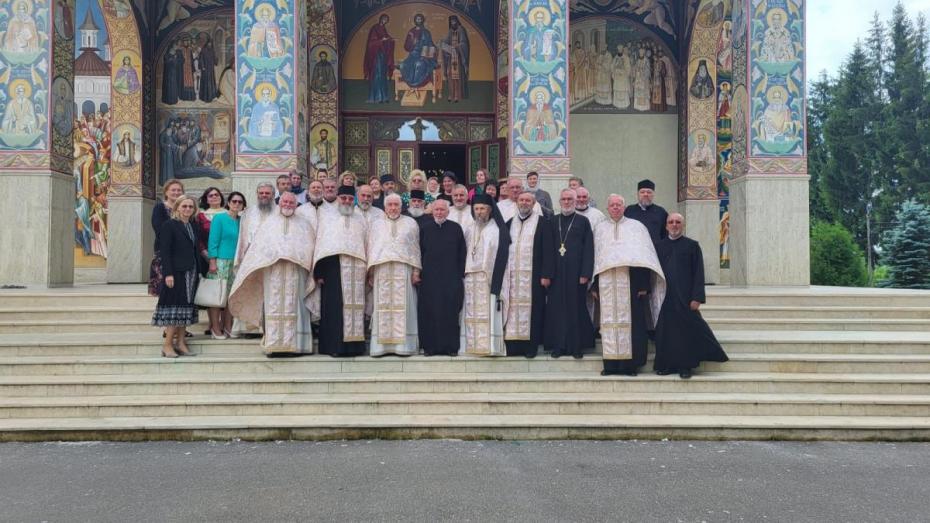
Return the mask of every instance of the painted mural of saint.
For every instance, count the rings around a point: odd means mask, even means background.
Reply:
[[[117,144],[117,148],[115,161],[124,167],[130,167],[136,164],[136,143],[132,140],[131,133],[127,131],[123,133],[121,140]]]
[[[633,108],[638,111],[649,111],[651,104],[651,76],[652,72],[649,58],[644,47],[639,47],[638,54],[634,67],[633,76]]]
[[[15,86],[14,96],[5,110],[2,121],[2,127],[4,132],[17,135],[29,135],[35,133],[37,128],[38,122],[32,101],[26,95],[26,88],[21,83]]]
[[[422,87],[431,81],[433,73],[437,67],[437,61],[436,56],[437,50],[430,31],[425,25],[425,16],[419,13],[414,16],[414,27],[409,30],[406,36],[404,47],[408,54],[406,58],[399,65],[401,76],[405,83],[412,88],[418,88]]]
[[[700,60],[696,71],[691,83],[689,91],[693,97],[700,99],[708,99],[715,95],[715,89],[714,82],[709,73],[706,60]]]
[[[206,103],[210,103],[219,96],[219,92],[216,80],[216,70],[217,60],[213,40],[207,32],[201,32],[198,38],[198,58],[197,65],[199,72],[199,96],[200,100]]]
[[[335,144],[329,141],[328,130],[322,128],[319,132],[319,140],[313,144],[313,149],[311,159],[314,165],[318,169],[324,168],[329,169],[333,169],[337,152]]]
[[[190,36],[187,35],[182,38],[179,50],[182,57],[181,67],[179,99],[185,101],[196,101],[197,97],[197,89],[195,76],[196,68],[194,50]]]
[[[114,89],[123,94],[132,94],[138,91],[141,87],[137,72],[135,68],[132,64],[131,56],[123,56],[122,64],[115,74],[113,85]]]
[[[668,110],[666,89],[667,87],[667,78],[670,73],[666,68],[665,63],[658,59],[655,62],[651,94],[651,111],[663,113]]]
[[[334,67],[326,51],[320,51],[318,55],[318,60],[313,69],[309,86],[315,92],[321,94],[327,94],[335,90],[337,86],[337,81]]]
[[[622,110],[630,109],[630,93],[631,87],[630,80],[631,66],[629,58],[623,45],[618,45],[617,54],[613,59],[611,64],[612,92],[612,103],[615,108]]]
[[[468,85],[470,58],[470,42],[465,27],[461,25],[458,16],[449,16],[449,33],[441,42],[443,57],[443,72],[448,91],[447,97],[449,101],[455,102],[468,97]]]
[[[395,42],[388,32],[386,26],[389,20],[388,15],[381,15],[378,22],[369,30],[364,61],[364,75],[369,83],[369,90],[368,103],[385,103],[391,100],[388,92],[389,82],[394,69],[394,50]]]
[[[572,49],[571,63],[574,68],[574,74],[572,80],[572,91],[575,101],[583,101],[589,97],[587,81],[587,70],[589,66],[587,55],[580,41],[577,41]]]
[[[794,122],[791,110],[787,103],[786,96],[783,88],[777,86],[770,89],[769,93],[767,97],[769,103],[760,117],[760,122],[758,123],[760,138],[762,141],[771,143],[782,142],[793,137]]]
[[[528,60],[539,61],[549,61],[553,59],[555,55],[555,50],[554,33],[545,25],[545,14],[541,11],[537,11],[534,15],[533,25],[528,31],[525,46],[525,53],[524,58]]]
[[[162,86],[162,102],[168,105],[173,105],[177,104],[180,98],[180,90],[182,82],[181,77],[184,59],[179,50],[177,43],[171,45],[170,49],[163,59]]]
[[[792,40],[791,33],[785,28],[783,15],[779,11],[775,11],[770,16],[770,26],[764,33],[761,51],[762,61],[778,63],[789,62],[796,59],[794,47]]]
[[[283,135],[283,125],[280,114],[280,110],[277,104],[272,98],[272,94],[270,89],[266,87],[261,90],[260,98],[254,107],[249,122],[249,136],[260,138],[274,138]]]
[[[541,92],[537,92],[535,96],[534,104],[529,107],[524,126],[523,136],[525,140],[535,142],[542,142],[554,140],[557,136],[557,132],[554,115],[550,105],[545,100],[545,95]]]
[[[40,46],[40,34],[30,12],[30,3],[26,0],[20,0],[15,2],[13,7],[14,13],[13,17],[9,20],[4,38],[4,50],[17,53],[32,52],[39,50]]]
[[[605,46],[602,52],[597,55],[595,66],[596,87],[595,98],[596,103],[603,105],[612,105],[612,78],[611,80],[612,66],[612,58]]]
[[[697,135],[696,144],[689,156],[689,163],[694,170],[702,171],[706,171],[714,167],[715,163],[713,150],[708,145],[708,141],[705,134],[701,133]]]
[[[665,78],[666,101],[666,105],[672,107],[677,106],[677,86],[678,88],[676,69],[673,65],[670,57],[661,51],[657,51],[657,59],[665,64],[665,69],[668,73]]]
[[[275,19],[276,11],[271,5],[266,3],[256,8],[255,13],[257,19],[250,32],[246,54],[251,57],[262,58],[275,58],[284,56],[285,48],[278,23]]]

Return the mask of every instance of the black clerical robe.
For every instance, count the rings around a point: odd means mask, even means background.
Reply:
[[[540,216],[533,240],[531,296],[532,302],[530,320],[530,340],[505,340],[507,356],[516,356],[535,357],[538,352],[538,348],[543,342],[546,301],[546,290],[541,283],[541,278],[553,279],[555,274],[555,263],[556,249],[553,245],[550,222],[545,216]],[[522,220],[518,214],[507,222],[507,229],[511,231],[513,222]]]
[[[580,358],[585,350],[595,346],[594,328],[587,309],[586,298],[588,283],[580,284],[580,278],[585,277],[590,282],[593,273],[594,259],[594,244],[592,228],[587,218],[577,212],[567,216],[561,213],[550,220],[550,232],[553,242],[553,256],[555,260],[555,271],[548,293],[544,339],[545,346],[555,358],[567,353]]]
[[[667,237],[666,224],[668,214],[666,210],[660,206],[653,204],[644,209],[638,203],[625,208],[624,216],[638,221],[644,224],[648,230],[654,244]]]
[[[460,225],[450,220],[446,220],[440,225],[433,219],[417,221],[420,225],[421,269],[421,282],[418,289],[418,328],[420,345],[426,355],[457,355],[460,347],[460,334],[459,315],[463,307],[466,246],[463,231]]]
[[[320,259],[314,266],[314,277],[317,281],[324,280],[320,287],[320,321],[318,333],[318,345],[319,353],[339,357],[362,356],[365,352],[365,341],[344,341],[343,311],[344,307],[340,260],[339,254]]]
[[[696,368],[703,361],[726,362],[728,358],[709,327],[699,312],[690,310],[690,301],[705,303],[703,258],[699,243],[685,236],[674,240],[665,238],[655,246],[667,283],[667,294],[663,303],[656,328],[656,356],[654,366],[655,370],[672,372]]]

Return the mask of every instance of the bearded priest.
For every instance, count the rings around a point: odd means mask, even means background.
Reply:
[[[418,349],[417,306],[414,286],[419,284],[421,271],[420,238],[419,226],[413,218],[402,215],[402,200],[399,194],[390,194],[384,198],[385,217],[372,222],[369,232],[368,279],[373,290],[370,352],[371,356],[381,356],[388,354],[407,356],[416,354]]]
[[[252,236],[250,248],[244,254],[227,306],[233,315],[251,324],[260,324],[264,313],[265,327],[261,346],[269,357],[312,353],[312,338],[310,328],[310,312],[305,303],[315,284],[311,275],[316,233],[310,221],[295,214],[298,200],[293,193],[285,192],[281,196],[277,210],[257,227]]]
[[[546,302],[546,289],[551,283],[555,269],[555,251],[548,218],[533,211],[536,200],[532,192],[523,190],[517,199],[517,213],[507,225],[511,239],[505,288],[504,337],[508,356],[523,356],[534,359],[543,340],[544,317]]]
[[[366,289],[368,225],[364,217],[355,208],[355,188],[350,186],[340,186],[338,190],[337,212],[325,212],[320,214],[320,222],[314,259],[314,276],[320,292],[319,311],[320,320],[319,353],[336,357],[347,357],[363,355],[365,351],[365,325],[364,320]]]
[[[485,193],[474,197],[472,204],[474,221],[464,232],[467,251],[464,277],[465,295],[462,313],[463,335],[462,345],[465,354],[477,356],[506,356],[503,340],[503,323],[501,293],[508,258],[510,239],[509,231],[492,198]]]
[[[666,293],[665,278],[648,230],[640,221],[624,217],[625,203],[621,196],[613,194],[607,200],[608,217],[599,223],[595,231],[595,262],[596,292],[600,305],[600,327],[604,368],[601,375],[617,374],[636,375],[639,367],[646,363],[648,339],[647,329],[653,328],[652,319],[657,318]]]

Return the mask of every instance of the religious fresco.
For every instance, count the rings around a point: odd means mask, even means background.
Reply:
[[[300,91],[306,91],[309,115],[304,121],[299,111],[298,132],[303,134],[299,137],[299,144],[310,144],[309,164],[311,176],[315,177],[320,168],[325,168],[331,171],[338,171],[340,162],[338,145],[336,145],[339,135],[339,101],[341,60],[337,51],[338,37],[336,26],[335,9],[332,0],[315,0],[307,3],[308,15],[307,37],[309,49],[308,58],[310,62],[309,75],[309,89]],[[320,132],[326,128],[326,140],[320,139]],[[307,129],[317,131],[307,136]]]
[[[364,20],[349,41],[343,61],[343,107],[348,110],[379,111],[493,112],[496,72],[490,47],[479,29],[469,17],[445,6],[429,3],[393,5],[373,12],[371,17]]]
[[[725,9],[732,6],[725,6],[717,47],[717,113],[716,118],[717,148],[717,195],[720,201],[720,222],[719,226],[720,246],[720,268],[729,268],[729,186],[733,173],[732,155],[733,145],[733,76],[732,19],[732,9]]]
[[[159,185],[169,178],[185,179],[200,178],[223,179],[233,170],[233,116],[235,100],[234,41],[234,18],[231,12],[225,11],[177,25],[177,30],[163,39],[162,50],[157,68],[156,97],[157,168]]]
[[[265,0],[236,0],[238,41],[236,45],[237,63],[237,130],[238,150],[240,154],[296,153],[296,123],[297,112],[295,96],[295,84],[297,68],[295,61],[295,35],[298,21],[293,11],[294,3],[280,0],[273,2]]]
[[[221,0],[146,0],[156,2],[156,32],[159,39],[174,29],[176,25],[180,24],[196,15],[214,9],[228,6],[228,2]],[[134,0],[139,4],[140,11],[146,11],[143,7],[145,0]],[[127,0],[121,0],[124,5]]]
[[[679,3],[668,0],[569,0],[571,12],[571,22],[573,30],[576,23],[580,22],[590,17],[603,17],[604,15],[619,16],[630,19],[638,25],[646,28],[657,38],[665,44],[664,48],[676,53],[678,48],[677,39],[677,26]]]
[[[223,179],[231,173],[233,165],[233,114],[231,109],[159,109],[157,118],[158,140],[158,151],[157,162],[160,184],[171,178],[181,179],[204,178]]]
[[[757,157],[774,156],[801,156],[805,155],[804,132],[804,84],[803,53],[804,29],[802,15],[803,9],[802,0],[752,0],[748,18],[751,22],[750,52],[751,70],[751,156]]]
[[[626,113],[677,113],[678,68],[673,56],[663,42],[651,33],[624,19],[612,17],[590,17],[570,24],[569,79],[572,112],[581,114]]]
[[[0,4],[0,115],[0,150],[33,151],[49,150],[50,145],[48,131],[48,105],[50,65],[49,61],[51,20],[49,6],[45,0],[14,0]]]
[[[446,16],[457,15],[468,19],[476,33],[470,34],[472,42],[478,38],[477,32],[481,33],[486,41],[493,42],[497,31],[498,16],[498,10],[503,9],[501,0],[422,0],[418,2],[420,9],[426,9],[428,3],[430,8],[434,6],[449,11]],[[336,2],[332,0],[324,0],[323,5],[333,3],[338,4],[340,25],[340,44],[345,45],[350,38],[364,26],[369,27],[372,21],[377,21],[377,14],[388,8],[411,2],[411,0],[343,0]],[[430,27],[435,36],[437,29]]]
[[[510,123],[509,78],[509,57],[510,7],[507,0],[500,0],[500,8],[498,20],[497,63],[497,93],[496,112],[497,137],[506,139],[509,135]]]
[[[563,157],[567,155],[567,123],[568,104],[566,99],[568,82],[566,34],[568,13],[564,2],[544,2],[537,0],[514,0],[512,27],[513,55],[512,98],[513,118],[512,145],[513,157]]]

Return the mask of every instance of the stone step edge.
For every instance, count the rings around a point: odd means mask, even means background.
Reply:
[[[930,395],[764,393],[702,393],[680,392],[606,393],[422,393],[333,393],[311,394],[185,394],[162,396],[141,395],[20,397],[0,398],[0,408],[77,407],[214,406],[324,404],[329,405],[352,404],[459,404],[480,403],[503,404],[511,403],[526,404],[559,404],[582,403],[605,404],[635,404],[674,403],[693,404],[840,405],[875,405],[891,407],[903,405],[930,405]]]
[[[508,415],[325,415],[303,416],[212,416],[81,418],[52,418],[0,419],[0,432],[13,431],[58,431],[195,430],[256,428],[400,428],[464,427],[485,428],[545,428],[554,427],[577,428],[733,428],[756,429],[855,429],[930,430],[930,417],[860,416],[748,416],[670,415]]]
[[[212,384],[231,383],[238,384],[303,383],[426,382],[520,382],[635,381],[655,382],[672,381],[686,382],[675,375],[659,376],[651,372],[644,372],[637,377],[619,376],[602,376],[595,372],[403,372],[343,372],[310,374],[306,373],[295,374],[281,373],[257,375],[245,374],[199,374],[191,373],[177,374],[87,375],[14,375],[0,376],[0,386],[87,385]],[[838,383],[919,384],[930,384],[930,373],[788,373],[738,372],[711,372],[697,372],[690,381],[766,383],[771,382]]]
[[[400,358],[357,357],[344,359],[315,354],[294,358],[268,358],[260,354],[202,354],[194,357],[170,359],[152,355],[128,354],[124,356],[100,355],[78,356],[0,356],[0,366],[43,365],[111,365],[130,364],[169,365],[198,365],[234,363],[259,363],[282,367],[295,364],[312,364],[349,366],[374,364],[389,367],[400,365],[429,365],[452,364],[464,366],[476,363],[494,365],[499,363],[504,364],[538,365],[543,362],[553,366],[581,366],[604,361],[599,354],[586,354],[582,360],[565,357],[556,359],[548,356],[531,359],[520,357],[484,357],[466,356],[450,357],[434,356],[428,357],[419,355]],[[806,353],[750,353],[728,352],[730,362],[767,362],[830,363],[930,363],[930,354],[910,354]]]

